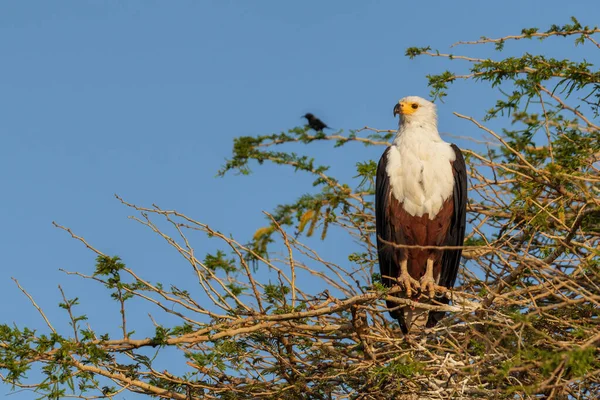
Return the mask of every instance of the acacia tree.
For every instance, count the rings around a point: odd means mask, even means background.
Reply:
[[[514,36],[460,43],[459,49],[490,45],[498,49],[498,59],[443,53],[427,48],[408,48],[408,57],[443,57],[459,72],[446,71],[428,77],[434,99],[451,94],[451,84],[463,80],[483,85],[500,98],[481,121],[457,113],[488,137],[486,146],[464,151],[469,168],[468,228],[458,286],[450,293],[451,305],[419,305],[450,313],[437,327],[402,336],[396,323],[389,319],[383,301],[387,299],[414,306],[398,289],[384,289],[379,282],[374,244],[373,182],[377,160],[357,164],[358,180],[346,183],[328,174],[328,169],[310,158],[284,149],[309,147],[312,142],[333,141],[340,153],[353,144],[386,147],[395,132],[368,128],[331,135],[296,127],[284,133],[235,139],[233,155],[221,172],[249,173],[251,163],[273,163],[315,176],[314,191],[267,214],[268,226],[258,229],[250,242],[242,242],[176,211],[121,202],[137,214],[135,220],[151,229],[182,256],[196,282],[192,291],[149,280],[118,257],[106,254],[67,228],[57,225],[98,255],[93,275],[70,271],[90,284],[101,284],[120,307],[121,332],[94,331],[76,300],[66,296],[60,305],[71,320],[71,334],[59,334],[29,293],[23,289],[47,324],[38,329],[0,325],[0,365],[3,382],[37,392],[40,398],[122,398],[125,391],[168,399],[336,398],[371,399],[396,398],[440,399],[453,398],[536,398],[595,399],[600,395],[599,328],[600,275],[599,270],[600,209],[599,192],[600,130],[598,123],[600,72],[590,64],[526,53],[520,57],[502,57],[502,50],[513,42],[537,39],[545,43],[567,39],[591,52],[600,50],[597,35],[600,29],[583,26],[573,18],[572,23],[542,31],[531,27]],[[325,242],[342,231],[348,234],[348,260],[339,265],[324,259],[301,241],[318,233]],[[127,323],[128,303],[137,298],[153,316],[155,336],[139,337]],[[197,236],[207,236],[220,243],[221,250],[206,255],[192,244]],[[184,357],[156,357],[170,349]],[[39,380],[27,376],[34,369]],[[301,284],[310,276],[311,287]],[[488,128],[492,121],[502,130]]]

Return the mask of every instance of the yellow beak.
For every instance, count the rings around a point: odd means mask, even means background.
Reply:
[[[395,116],[398,114],[405,115],[409,115],[415,112],[418,109],[412,107],[411,103],[404,102],[400,102],[394,106],[393,115]]]

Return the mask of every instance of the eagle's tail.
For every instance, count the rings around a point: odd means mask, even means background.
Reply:
[[[445,317],[446,313],[447,312],[441,311],[433,311],[429,313],[429,315],[426,326],[428,328],[434,327],[437,323]],[[436,304],[440,303],[443,304],[449,304],[450,300],[445,296],[436,296]]]
[[[401,330],[404,335],[408,334],[409,328],[406,323],[405,316],[404,307],[401,308],[399,304],[391,300],[386,300],[386,303],[390,316],[398,321]]]
[[[414,307],[406,307],[402,309],[403,313],[403,318],[405,321],[407,327],[407,331],[416,331],[423,330],[427,324],[429,312],[427,310]]]
[[[402,331],[405,334],[412,331],[421,330],[425,328],[432,328],[445,316],[446,312],[440,311],[434,311],[430,312],[425,309],[421,309],[417,307],[404,307],[399,309],[398,309],[391,313],[394,318],[398,320]],[[449,304],[449,299],[444,296],[436,296],[436,300],[434,304]],[[430,304],[430,301],[425,301],[424,304]]]

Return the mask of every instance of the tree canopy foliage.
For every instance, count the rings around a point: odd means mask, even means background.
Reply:
[[[315,141],[332,141],[340,153],[352,145],[379,146],[382,152],[396,132],[371,128],[327,134],[299,126],[282,133],[235,139],[232,156],[219,173],[237,172],[248,175],[253,164],[272,163],[314,176],[313,191],[268,213],[266,226],[257,229],[251,241],[236,239],[177,211],[135,205],[119,199],[136,217],[183,257],[196,284],[194,291],[180,289],[169,282],[152,282],[117,256],[106,254],[68,228],[57,225],[98,255],[94,273],[71,272],[90,284],[100,284],[120,308],[121,330],[93,329],[86,323],[85,306],[64,293],[60,306],[71,320],[70,332],[55,328],[33,296],[22,288],[46,323],[43,327],[0,325],[0,368],[3,382],[35,392],[38,398],[121,398],[126,391],[167,399],[324,399],[341,398],[364,399],[534,398],[597,399],[600,393],[600,254],[600,127],[597,122],[600,102],[600,71],[589,62],[553,58],[540,54],[502,56],[514,41],[538,40],[551,46],[553,41],[568,40],[590,52],[599,52],[598,28],[586,27],[574,19],[568,25],[525,29],[518,35],[455,44],[457,53],[443,53],[428,47],[407,49],[407,57],[443,57],[453,69],[428,76],[433,99],[452,97],[452,86],[461,80],[481,85],[499,99],[482,120],[456,113],[487,136],[486,143],[464,151],[468,166],[470,199],[463,265],[450,305],[427,307],[451,312],[437,327],[403,336],[387,315],[384,299],[415,305],[396,289],[385,289],[379,282],[374,236],[373,187],[377,160],[356,163],[356,181],[346,182],[329,174],[328,166],[318,164],[310,156],[298,154]],[[337,265],[303,243],[303,238],[319,235],[326,243],[333,231],[347,233],[347,261]],[[128,305],[134,298],[143,303],[156,324],[154,337],[140,337],[128,323]],[[219,242],[220,250],[206,254],[192,245],[198,234]],[[497,58],[479,58],[466,55],[474,46],[494,46]],[[166,351],[175,351],[180,357],[159,357]],[[500,132],[489,128],[493,119]]]

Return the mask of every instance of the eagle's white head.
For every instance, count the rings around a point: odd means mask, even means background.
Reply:
[[[399,114],[400,116],[400,126],[417,126],[437,129],[437,116],[435,104],[418,96],[409,96],[400,100],[395,106],[393,111],[394,115]]]

